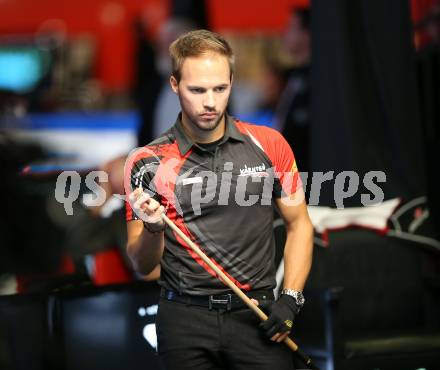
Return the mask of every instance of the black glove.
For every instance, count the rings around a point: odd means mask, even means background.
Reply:
[[[264,331],[266,336],[270,338],[277,333],[282,333],[290,331],[292,327],[294,319],[299,310],[299,309],[294,298],[288,295],[283,295],[275,302],[271,302],[267,303],[263,302],[260,306],[269,316],[267,320],[259,324],[260,328]]]

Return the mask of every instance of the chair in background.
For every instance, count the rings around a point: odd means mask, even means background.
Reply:
[[[295,322],[293,336],[302,349],[312,357],[321,370],[414,369],[440,370],[440,279],[438,272],[440,265],[440,255],[436,252],[425,249],[418,244],[382,236],[367,230],[352,229],[330,233],[329,247],[315,246],[313,266],[306,285],[306,304]],[[284,228],[276,228],[276,238],[278,249],[284,245],[285,233]]]

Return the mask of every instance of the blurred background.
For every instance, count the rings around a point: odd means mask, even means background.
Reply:
[[[159,369],[154,323],[158,293],[157,271],[146,277],[134,273],[125,253],[126,237],[122,181],[125,158],[132,148],[146,144],[173,124],[179,111],[178,100],[167,84],[171,68],[167,48],[177,36],[192,29],[205,28],[221,33],[232,45],[238,62],[228,112],[241,120],[270,126],[282,132],[293,148],[302,175],[315,232],[314,264],[307,286],[308,300],[293,336],[323,369],[440,369],[440,199],[436,184],[440,149],[440,2],[436,0],[162,0],[128,0],[60,1],[0,0],[0,124],[1,202],[4,206],[0,227],[0,369],[95,369],[144,368]],[[277,253],[276,263],[281,266],[285,232],[278,218],[274,223]],[[384,193],[378,207],[363,207],[378,186]],[[358,191],[351,191],[351,180],[360,183]],[[358,178],[349,178],[346,171],[356,171]],[[337,188],[343,201],[334,200]],[[276,278],[282,283],[282,267]],[[320,193],[313,184],[321,184]]]

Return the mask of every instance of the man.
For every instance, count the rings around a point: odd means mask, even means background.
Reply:
[[[174,126],[157,140],[132,154],[128,162],[129,180],[126,191],[130,198],[127,207],[128,233],[128,254],[139,272],[147,274],[160,262],[161,274],[159,282],[162,287],[157,320],[158,350],[167,369],[292,369],[292,354],[286,346],[279,343],[289,334],[294,318],[303,303],[302,290],[311,266],[312,244],[312,228],[308,215],[292,150],[278,132],[266,127],[254,126],[233,119],[225,112],[233,81],[234,56],[228,43],[217,34],[202,29],[184,34],[170,45],[173,68],[170,84],[180,101],[181,112]],[[216,277],[214,272],[190,249],[182,239],[165,225],[160,217],[166,206],[168,215],[231,279],[246,294],[270,313],[269,319],[258,328],[259,319]],[[287,227],[284,289],[279,299],[274,302],[273,291],[275,283],[273,222],[273,205],[278,207]]]

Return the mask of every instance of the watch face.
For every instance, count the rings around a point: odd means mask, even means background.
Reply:
[[[298,303],[301,307],[304,304],[305,300],[303,294],[300,292],[298,292],[296,299],[297,301],[297,305]]]

